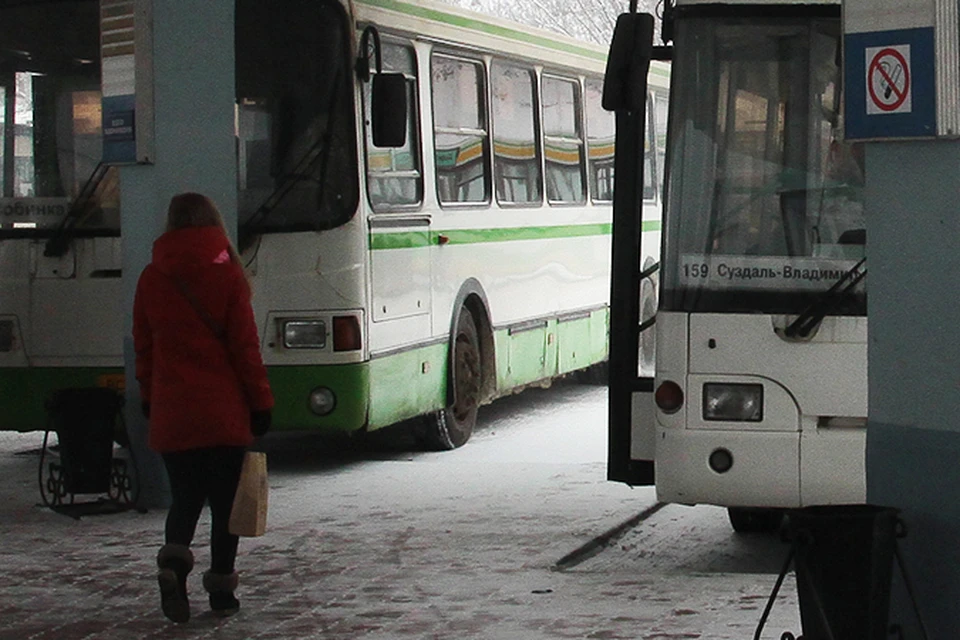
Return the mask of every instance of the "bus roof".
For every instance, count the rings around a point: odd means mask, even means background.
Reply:
[[[358,22],[370,22],[382,25],[387,24],[398,30],[416,36],[465,45],[492,52],[500,52],[560,66],[569,66],[602,72],[607,58],[607,47],[473,11],[463,9],[434,0],[354,0],[355,16]]]

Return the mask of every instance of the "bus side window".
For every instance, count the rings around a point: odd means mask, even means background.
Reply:
[[[583,203],[586,199],[584,177],[584,145],[580,123],[581,100],[579,82],[569,79],[544,75],[542,83],[543,128],[547,199],[552,204],[572,204]]]
[[[438,195],[441,204],[470,203],[482,203],[490,201],[490,192],[487,117],[485,106],[484,70],[481,62],[434,53],[431,62],[436,174]]]
[[[656,119],[654,97],[652,93],[647,93],[646,109],[647,121],[645,130],[644,171],[643,200],[648,201],[657,201],[657,185],[659,181],[659,169],[657,165],[656,134],[655,123]]]
[[[665,176],[665,161],[667,138],[668,112],[669,102],[667,94],[661,90],[653,92],[654,107],[653,111],[655,120],[654,125],[655,137],[654,141],[655,147],[656,173],[658,177],[656,187],[662,202]]]
[[[537,146],[534,92],[534,76],[532,70],[494,61],[491,73],[492,93],[494,175],[498,202],[509,204],[540,204],[542,197],[540,159]]]
[[[586,82],[586,117],[589,169],[589,188],[593,202],[609,202],[613,200],[615,141],[615,114],[602,109],[602,82],[589,78]]]
[[[411,46],[383,40],[382,45],[383,72],[399,72],[404,74],[407,87],[406,97],[408,118],[406,140],[401,148],[381,148],[374,145],[370,123],[371,95],[372,83],[364,83],[364,102],[366,126],[367,178],[369,199],[374,211],[383,211],[398,207],[418,206],[423,200],[423,184],[420,148],[419,113],[417,102],[417,77],[415,53]]]

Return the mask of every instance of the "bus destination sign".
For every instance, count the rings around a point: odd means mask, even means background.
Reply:
[[[825,289],[840,279],[857,264],[859,259],[814,257],[776,257],[725,255],[684,254],[680,262],[678,278],[681,285],[688,287],[697,286],[708,286],[712,289],[722,288],[739,289],[788,290],[805,290],[816,291]]]

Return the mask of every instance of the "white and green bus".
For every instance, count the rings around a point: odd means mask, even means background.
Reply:
[[[274,418],[275,429],[335,433],[374,429],[423,416],[425,443],[436,448],[457,448],[469,439],[479,406],[499,396],[605,362],[608,353],[609,249],[613,189],[614,119],[600,106],[606,49],[427,0],[236,1],[236,126],[240,249],[252,281],[263,354],[277,402]],[[31,214],[0,216],[0,423],[6,429],[41,429],[42,399],[58,387],[122,383],[119,227],[96,222],[122,204],[122,194],[89,202],[109,184],[109,172],[88,170],[96,179],[83,191],[34,156],[5,145],[0,162],[37,176],[34,188],[4,181],[2,206]],[[61,136],[58,146],[78,154],[81,118],[47,110],[23,95],[6,90],[6,114],[26,113],[34,137]],[[51,3],[0,9],[0,38],[15,38],[20,51],[43,45],[75,59],[81,52],[61,50],[84,38],[46,38],[31,18]],[[659,245],[659,173],[651,170],[644,208],[649,230],[644,246],[654,262]],[[55,5],[86,16],[51,28],[85,30],[85,38],[98,39],[97,2],[73,1]],[[40,189],[41,177],[56,182],[71,222],[32,214],[50,194]],[[665,113],[669,68],[665,64],[651,71],[651,114]],[[72,76],[54,82],[47,108],[81,100]],[[40,81],[27,66],[0,78],[0,86]],[[652,127],[647,153],[654,167],[665,132]],[[96,53],[82,55],[92,61],[88,91],[97,96]],[[0,40],[0,54],[17,60]]]
[[[628,408],[611,427],[611,476],[631,484],[654,482],[661,502],[711,505],[727,506],[733,526],[740,531],[776,528],[783,509],[814,505],[860,503],[866,499],[867,360],[866,227],[863,203],[864,170],[862,148],[843,139],[841,2],[837,0],[730,0],[710,3],[678,0],[667,3],[668,33],[672,33],[672,76],[659,308],[652,330],[656,332],[656,378],[643,386],[635,363],[619,372],[637,383],[623,387],[623,398],[610,398]],[[642,324],[635,322],[611,338],[612,350],[624,336],[634,338]],[[633,259],[614,265],[614,278],[637,272]]]
[[[98,385],[116,386],[122,379],[121,247],[118,172],[102,164],[100,9],[98,2],[0,2],[0,430],[42,430],[46,424],[45,403],[54,389]]]

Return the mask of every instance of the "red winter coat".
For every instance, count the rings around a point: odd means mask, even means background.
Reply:
[[[134,302],[133,334],[136,357],[136,375],[143,400],[150,403],[149,447],[161,453],[216,446],[248,446],[253,440],[250,428],[250,410],[265,410],[273,407],[273,399],[260,353],[258,333],[250,301],[250,292],[241,267],[229,260],[228,241],[219,226],[182,228],[165,233],[153,244],[153,259],[140,276]],[[174,278],[178,279],[221,329],[221,341],[178,288]]]

